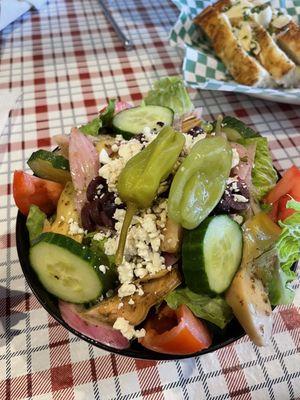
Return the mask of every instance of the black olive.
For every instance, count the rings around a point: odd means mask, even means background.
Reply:
[[[88,231],[89,232],[95,231],[95,224],[92,219],[90,213],[90,203],[86,202],[88,203],[85,203],[81,211],[81,222],[83,229]]]
[[[186,133],[194,137],[196,137],[200,134],[203,134],[204,132],[204,131],[200,126],[196,126],[192,128]]]
[[[90,209],[90,214],[91,218],[95,225],[101,225],[101,214],[100,214],[102,210],[102,204],[98,199],[95,200],[89,203]]]
[[[87,188],[86,196],[88,201],[92,202],[95,198],[95,197],[99,197],[98,196],[97,192],[99,191],[101,193],[107,190],[107,184],[104,178],[99,176],[98,176],[94,178],[93,178],[91,182],[89,184]],[[103,187],[98,189],[98,188],[101,184],[102,186]]]
[[[217,211],[223,212],[232,213],[243,211],[247,209],[249,205],[250,193],[245,181],[241,180],[238,177],[236,181],[231,182],[227,185],[222,197],[217,207]],[[243,196],[244,200],[246,199],[248,201],[239,201],[238,196]]]

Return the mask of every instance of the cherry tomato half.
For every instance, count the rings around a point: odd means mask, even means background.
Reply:
[[[58,200],[64,187],[58,183],[43,179],[30,175],[22,171],[15,171],[13,181],[13,194],[15,202],[22,214],[27,215],[32,204],[37,205],[45,214],[50,214],[55,211]]]
[[[207,348],[211,345],[212,341],[211,335],[203,322],[194,316],[187,306],[181,305],[178,309],[173,310],[167,306],[163,307],[158,314],[148,319],[145,325],[146,335],[139,340],[143,346],[151,350],[167,354],[182,355],[191,354]]]

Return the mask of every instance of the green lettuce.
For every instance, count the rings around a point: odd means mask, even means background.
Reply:
[[[279,221],[279,225],[281,226],[282,230],[278,241],[276,245],[281,266],[281,267],[285,272],[289,272],[292,265],[300,259],[300,202],[295,200],[291,200],[287,202],[286,207],[297,211],[283,221]]]
[[[96,240],[92,238],[90,245],[91,250],[97,254],[98,254],[99,257],[108,259],[107,260],[106,266],[107,265],[110,267],[115,266],[115,256],[113,255],[106,255],[105,252],[105,243],[107,240],[107,238],[105,238],[101,240]]]
[[[27,228],[29,233],[30,243],[31,243],[42,233],[45,220],[47,219],[46,214],[41,211],[36,205],[31,205],[28,216],[27,215],[26,226]]]
[[[257,137],[251,138],[244,139],[242,144],[246,146],[250,144],[256,144],[256,148],[254,164],[252,171],[252,182],[254,191],[254,195],[257,200],[261,200],[275,185],[277,181],[278,177],[276,171],[273,166],[271,155],[268,146],[268,140],[263,137]]]
[[[153,89],[148,92],[147,96],[143,100],[144,104],[149,105],[158,105],[168,107],[172,109],[176,115],[180,116],[188,112],[192,111],[194,107],[192,103],[185,87],[183,81],[180,77],[176,76],[166,77],[156,81],[153,84]]]
[[[232,318],[232,310],[223,298],[219,296],[213,297],[213,298],[207,295],[201,294],[197,294],[193,292],[187,288],[180,288],[169,293],[165,299],[165,300],[170,308],[175,309],[184,304],[198,317],[206,320],[214,324],[223,329]]]
[[[289,304],[293,301],[294,295],[294,290],[288,285],[295,277],[294,271],[289,270],[285,271],[281,268],[279,260],[278,253],[276,246],[273,246],[271,249],[264,253],[253,262],[254,271],[258,278],[262,281],[264,286],[266,289],[271,304],[275,306],[281,304]]]
[[[98,116],[88,123],[87,124],[80,127],[80,131],[87,135],[96,136],[98,136],[101,130],[101,129],[110,127],[114,115],[115,109],[115,105],[116,99],[111,99],[113,100],[109,100],[108,104],[104,111]]]
[[[105,252],[105,244],[108,238],[104,237],[103,239],[99,240],[94,239],[94,237],[98,232],[94,231],[96,232],[91,232],[86,235],[83,239],[83,244],[89,247],[92,251],[98,255],[100,259],[105,260],[104,264],[110,267],[115,265],[115,256],[113,255],[106,255]]]
[[[291,200],[288,201],[286,205],[286,207],[294,210],[298,212],[300,212],[300,201],[298,201],[294,200],[291,196]],[[298,217],[296,214],[296,219],[298,219]],[[293,219],[294,218],[290,219],[293,220]]]
[[[91,121],[85,125],[84,125],[79,128],[81,132],[85,134],[86,135],[97,136],[99,135],[99,131],[101,127],[101,122],[99,117],[96,117]]]
[[[271,305],[281,305],[279,304],[287,305],[292,303],[295,295],[293,288],[289,284],[296,278],[296,274],[292,271],[285,272],[282,268],[276,268],[273,278],[269,283],[269,297]]]
[[[286,207],[289,208],[294,209],[296,212],[282,222],[278,222],[282,228],[279,238],[274,247],[254,261],[255,271],[262,281],[268,292],[269,299],[272,305],[287,304],[292,303],[294,296],[294,291],[289,284],[296,278],[296,273],[291,270],[292,265],[300,259],[300,202],[293,200],[287,202]]]
[[[101,125],[101,128],[103,128],[111,126],[111,125],[115,110],[115,106],[116,100],[114,99],[110,99],[106,108],[100,115],[99,117]]]

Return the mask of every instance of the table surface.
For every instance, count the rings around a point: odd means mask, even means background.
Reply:
[[[274,313],[274,332],[271,346],[257,349],[246,337],[232,345],[211,354],[183,361],[161,362],[134,360],[105,352],[91,346],[69,333],[44,311],[29,289],[21,272],[15,245],[15,227],[17,210],[13,202],[11,187],[12,173],[15,169],[28,169],[26,161],[36,147],[48,149],[52,144],[51,137],[62,132],[68,133],[71,127],[84,122],[97,113],[98,106],[117,94],[123,100],[138,103],[154,79],[167,75],[180,74],[182,57],[178,50],[168,46],[168,33],[178,14],[177,10],[168,0],[112,1],[109,4],[116,19],[134,42],[136,48],[129,52],[124,51],[117,37],[101,13],[97,0],[50,0],[41,11],[28,13],[1,32],[0,89],[22,89],[23,95],[18,107],[13,111],[0,141],[0,328],[0,399],[32,398],[37,399],[236,399],[276,399],[280,400],[300,398],[300,294],[298,289],[293,307],[279,307]],[[192,95],[197,105],[202,105],[208,118],[223,112],[241,117],[269,139],[276,167],[282,172],[293,163],[300,166],[300,107],[262,101],[241,95],[217,92],[193,91]]]

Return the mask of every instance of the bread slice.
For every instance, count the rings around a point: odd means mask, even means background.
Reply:
[[[222,12],[227,8],[231,7],[232,5],[232,4],[231,0],[218,0],[217,2],[212,5],[217,11]]]
[[[269,34],[263,27],[259,25],[254,22],[250,22],[253,34],[254,43],[257,43],[258,47],[257,51],[253,54],[260,63],[269,73],[275,81],[276,83],[285,87],[297,86],[296,68],[295,64],[279,47]]]
[[[276,35],[276,39],[278,44],[287,55],[298,65],[300,65],[300,26],[295,23],[294,21],[290,21],[287,25],[282,28]]]
[[[244,85],[266,87],[272,85],[272,80],[269,73],[253,58],[247,54],[243,48],[239,44],[232,31],[232,27],[228,19],[224,14],[219,12],[216,8],[209,6],[200,14],[194,20],[195,24],[201,27],[210,40],[216,53],[221,59],[236,82]]]

